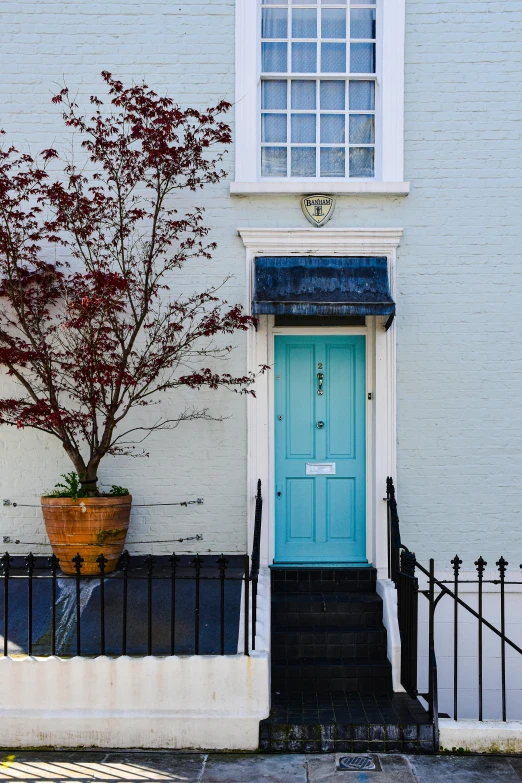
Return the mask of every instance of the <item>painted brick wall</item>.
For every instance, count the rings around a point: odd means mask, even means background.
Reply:
[[[422,560],[433,554],[443,563],[458,551],[466,565],[480,553],[492,561],[502,553],[514,563],[522,560],[522,323],[520,144],[522,0],[475,0],[464,4],[449,0],[407,0],[406,71],[406,177],[413,185],[408,198],[340,198],[331,226],[403,226],[405,230],[398,256],[398,478],[403,537]],[[44,1],[4,4],[1,62],[1,124],[11,137],[35,150],[61,141],[58,113],[48,100],[63,78],[85,98],[97,88],[96,73],[105,68],[126,79],[146,79],[158,90],[164,89],[184,103],[205,104],[234,94],[234,2],[132,3],[103,2],[56,4]],[[246,534],[243,492],[246,454],[245,406],[237,396],[211,395],[212,409],[231,418],[208,425],[196,424],[151,439],[149,461],[118,460],[104,465],[103,480],[128,484],[139,502],[204,496],[203,507],[163,512],[152,509],[133,518],[131,540],[159,540],[203,532],[202,550],[244,550]],[[235,231],[238,225],[305,226],[297,197],[229,199],[226,182],[207,191],[202,199],[219,248],[211,264],[193,266],[181,282],[189,288],[192,273],[212,281],[234,273],[226,288],[227,299],[244,301],[244,252]],[[68,466],[57,445],[42,435],[1,431],[1,496],[30,502]],[[44,540],[38,509],[1,510],[1,531],[28,540]],[[244,367],[244,340],[239,339],[232,366]],[[156,544],[157,551],[172,547]]]
[[[27,145],[34,151],[64,142],[59,111],[49,101],[65,79],[85,104],[92,93],[103,88],[98,73],[105,68],[128,82],[145,80],[159,92],[166,92],[186,105],[206,106],[234,93],[234,2],[116,2],[82,3],[24,2],[3,4],[0,92],[1,96],[0,125],[20,145]],[[239,395],[223,393],[200,394],[198,402],[224,421],[186,423],[173,432],[156,434],[147,441],[148,459],[109,458],[99,471],[102,482],[128,485],[138,503],[165,502],[203,497],[205,505],[186,508],[138,508],[133,514],[129,539],[131,551],[180,551],[195,546],[201,551],[245,551],[246,542],[244,489],[246,478],[245,453],[246,404]],[[24,503],[37,503],[39,492],[54,485],[57,475],[71,468],[58,443],[42,434],[1,430],[1,497]],[[204,193],[203,200],[219,251],[211,263],[193,262],[178,278],[178,289],[191,290],[202,277],[209,284],[219,282],[228,275],[236,274],[223,291],[227,300],[244,302],[244,267],[226,182]],[[39,509],[18,508],[1,509],[1,533],[30,543],[46,540]],[[246,339],[241,334],[230,364],[231,372],[244,372]],[[193,394],[169,399],[151,413],[155,418],[163,411],[192,404]],[[143,541],[164,541],[200,533],[205,537],[199,544],[131,544]]]

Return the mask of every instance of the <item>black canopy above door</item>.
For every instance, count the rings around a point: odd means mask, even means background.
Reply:
[[[256,257],[255,262],[254,287],[252,306],[252,314],[337,316],[372,315],[390,316],[390,323],[395,313],[395,303],[391,296],[388,275],[386,257]]]

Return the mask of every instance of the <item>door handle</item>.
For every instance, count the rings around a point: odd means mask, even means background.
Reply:
[[[282,496],[282,487],[281,485],[277,485],[276,488],[276,494],[277,498],[281,498]]]
[[[323,395],[323,387],[322,389],[323,383],[324,375],[321,371],[317,374],[318,384],[318,389],[317,394],[319,395]]]

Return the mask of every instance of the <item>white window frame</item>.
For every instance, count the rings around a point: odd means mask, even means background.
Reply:
[[[261,63],[260,28],[261,6],[260,0],[236,0],[236,87],[235,110],[235,180],[230,185],[231,195],[271,194],[303,194],[315,191],[332,194],[372,194],[407,195],[410,183],[404,181],[404,62],[405,0],[377,0],[377,37],[376,146],[376,160],[380,161],[374,180],[308,178],[268,180],[260,177],[259,166],[260,132],[260,85]]]

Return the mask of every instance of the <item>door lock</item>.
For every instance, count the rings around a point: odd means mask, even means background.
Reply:
[[[324,427],[325,426],[323,421],[319,421],[316,423],[316,427],[319,429],[323,429]]]

